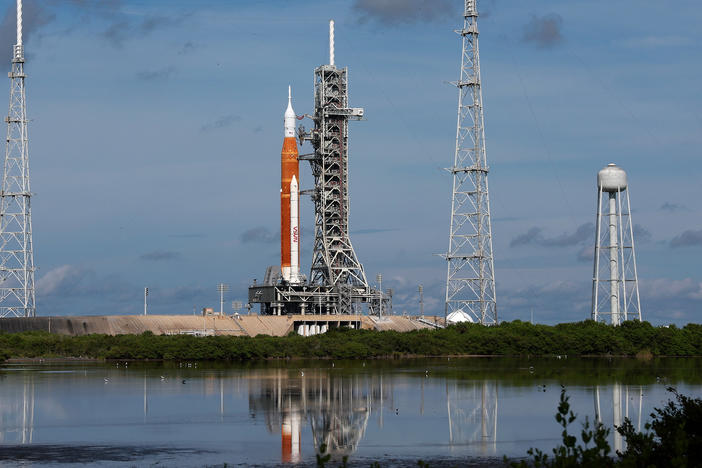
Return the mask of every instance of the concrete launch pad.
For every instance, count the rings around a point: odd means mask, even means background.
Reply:
[[[303,335],[310,335],[325,331],[330,328],[345,327],[381,330],[392,330],[404,332],[413,330],[433,328],[434,316],[429,319],[420,319],[416,317],[388,316],[380,318],[372,316],[343,314],[326,316],[309,315],[263,316],[259,315],[221,316],[158,315],[136,316],[121,315],[109,316],[18,317],[0,318],[0,332],[46,331],[57,334],[74,336],[92,334],[139,334],[149,331],[158,335],[170,335],[185,334],[199,336],[254,336],[259,335],[284,336],[293,331]],[[440,326],[441,319],[436,323]]]

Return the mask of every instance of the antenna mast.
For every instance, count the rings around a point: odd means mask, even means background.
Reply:
[[[6,152],[0,196],[0,317],[13,316],[34,317],[36,313],[31,213],[31,196],[29,172],[28,141],[25,92],[24,51],[22,41],[22,0],[17,0],[17,43],[13,47],[11,70],[9,74],[10,84],[9,112],[7,120],[7,137]]]
[[[488,325],[498,324],[496,300],[488,187],[488,168],[486,158],[479,56],[476,0],[465,0],[464,22],[463,29],[457,31],[462,37],[462,54],[460,80],[455,83],[459,90],[457,131],[454,164],[449,170],[453,176],[452,206],[448,253],[444,256],[448,262],[445,305],[445,317],[451,313],[460,310],[468,314],[477,322]]]

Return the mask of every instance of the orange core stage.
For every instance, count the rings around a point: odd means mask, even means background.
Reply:
[[[294,284],[300,283],[300,246],[301,240],[299,208],[299,171],[298,150],[295,136],[296,118],[291,101],[291,91],[289,86],[288,105],[284,115],[284,139],[281,157],[281,225],[280,233],[281,237],[281,273],[284,281]]]
[[[291,266],[291,238],[295,233],[299,239],[299,232],[296,233],[292,232],[291,221],[291,210],[294,209],[299,212],[299,206],[295,207],[291,207],[291,191],[290,189],[293,176],[299,181],[299,172],[298,151],[295,137],[285,137],[281,154],[281,260],[281,271],[285,279],[289,281],[290,270]],[[293,227],[299,231],[299,226]],[[298,253],[299,251],[299,242],[298,244]]]

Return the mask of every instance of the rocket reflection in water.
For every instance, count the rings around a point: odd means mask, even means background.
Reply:
[[[315,452],[325,443],[327,453],[338,456],[350,455],[356,451],[364,437],[370,419],[375,416],[379,427],[383,429],[383,416],[389,410],[395,413],[394,378],[384,380],[382,375],[339,375],[321,370],[291,371],[277,368],[249,384],[249,411],[254,418],[262,413],[268,430],[272,434],[281,433],[281,461],[285,463],[302,461],[303,432],[308,424],[311,431]],[[450,449],[478,442],[483,454],[494,454],[496,450],[497,422],[497,383],[493,381],[477,382],[471,385],[461,385],[449,380],[446,384],[446,407],[448,411],[448,424],[447,433]],[[425,379],[422,375],[422,390]]]
[[[304,376],[283,370],[276,370],[267,377],[253,382],[249,392],[249,407],[253,416],[263,412],[269,432],[276,433],[280,427],[282,443],[281,462],[293,462],[300,461],[301,445],[301,427],[309,421],[315,450],[319,450],[322,444],[326,445],[328,454],[347,455],[355,452],[364,435],[374,407],[382,408],[383,400],[390,399],[389,395],[383,392],[381,381],[367,376],[335,376],[328,373],[313,370],[305,371]]]

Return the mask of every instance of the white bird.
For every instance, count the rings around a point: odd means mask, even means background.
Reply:
[[[301,371],[301,376],[304,377],[304,371]]]

